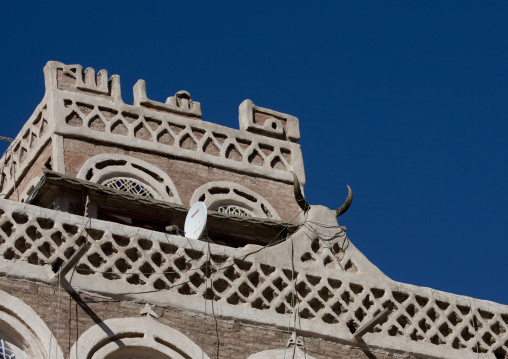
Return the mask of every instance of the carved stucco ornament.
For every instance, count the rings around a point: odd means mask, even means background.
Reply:
[[[287,341],[285,349],[280,349],[264,351],[251,355],[246,359],[278,359],[286,357],[292,359],[315,359],[315,358],[306,353],[305,347],[301,337],[297,336],[296,332],[293,332],[289,340]]]
[[[147,302],[144,307],[141,309],[140,313],[143,317],[144,314],[147,317],[151,316],[157,319],[159,318],[159,316],[152,308]]]

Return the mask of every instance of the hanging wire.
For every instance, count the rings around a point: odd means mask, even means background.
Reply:
[[[345,270],[340,262],[337,257],[338,257],[337,253],[333,250],[333,248],[329,245],[327,241],[337,238],[339,236],[332,236],[328,239],[327,240],[323,239],[319,233],[313,228],[307,224],[304,223],[305,227],[312,231],[317,237],[320,240],[324,243],[333,255],[333,257],[337,263],[341,268],[341,269],[345,271]],[[349,244],[349,240],[346,235],[345,238],[341,247],[344,251],[348,248]],[[348,244],[345,248],[344,245],[346,239],[348,240]]]
[[[52,313],[51,330],[49,342],[49,349],[48,358],[51,359],[52,342],[54,337],[55,318],[56,298],[56,290],[54,290],[52,308]],[[57,344],[57,349],[58,347],[58,342]]]
[[[217,359],[219,359],[219,347],[220,349],[219,337],[218,324],[217,319],[215,313],[213,295],[213,288],[211,284],[211,292],[212,294],[211,303],[212,315],[214,319],[217,343]],[[210,251],[211,253],[210,246],[210,242],[208,242],[207,263],[207,264],[210,263]],[[210,279],[210,283],[213,283],[213,275],[216,274],[212,271],[211,270],[209,281]],[[208,292],[208,287],[207,290]]]
[[[474,314],[473,312],[472,303],[470,300],[470,310],[471,310],[473,326],[475,333],[476,346],[477,358],[481,357],[480,356],[479,345],[478,341],[477,332],[476,319]]]
[[[291,305],[288,326],[286,341],[284,352],[284,359],[286,358],[287,343],[289,339],[291,323],[291,319],[294,309],[294,296],[295,292],[294,273],[294,251],[293,240],[292,236],[290,236],[291,242],[291,255],[292,271],[291,280],[292,284]],[[296,322],[296,317],[295,320]]]
[[[289,222],[286,225],[282,230],[263,247],[240,256],[231,258],[223,262],[222,265],[229,262],[233,262],[238,259],[255,254],[263,250],[281,243],[287,240],[287,238],[285,238],[275,241],[289,226],[296,218],[300,214],[302,210]],[[146,272],[127,271],[120,273],[126,275],[139,274],[147,276],[161,274],[161,275],[168,274],[172,274],[181,273],[182,271]],[[92,269],[79,268],[77,269],[78,273],[83,272],[105,274],[110,274],[113,272],[104,271],[100,271]],[[215,269],[219,271],[225,270],[234,265],[234,262],[230,265],[226,266],[222,266],[221,268],[211,265],[210,267]],[[205,266],[202,266],[186,270],[186,272],[198,271],[206,268],[206,263]],[[305,225],[304,220],[298,227],[295,232]],[[80,236],[84,229],[84,227],[80,234]],[[90,221],[91,217],[87,220]],[[181,255],[178,256],[182,257]]]
[[[57,310],[57,322],[56,337],[56,341],[57,347],[58,349],[59,337],[59,331],[60,327],[59,326],[60,310],[60,306],[61,290],[60,286],[61,280],[61,275],[59,270],[58,275],[58,291]],[[57,358],[58,354],[58,350],[56,350],[55,353],[55,358]]]

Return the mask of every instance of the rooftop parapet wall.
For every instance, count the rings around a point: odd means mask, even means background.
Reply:
[[[300,138],[297,117],[255,106],[251,101],[247,100],[240,106],[240,131],[201,120],[201,104],[191,99],[189,92],[180,91],[163,103],[151,100],[147,97],[145,81],[139,80],[134,87],[134,105],[125,104],[121,99],[120,76],[114,75],[109,78],[105,69],[97,73],[91,67],[83,71],[81,65],[68,65],[51,61],[44,68],[46,91],[44,99],[0,161],[5,166],[4,170],[2,192],[9,198],[19,180],[31,166],[45,145],[51,140],[54,146],[52,161],[52,169],[65,174],[65,163],[62,137],[77,138],[196,161],[214,167],[288,183],[292,182],[291,170],[305,183],[304,167],[300,146],[295,142]]]
[[[54,123],[48,107],[47,97],[45,96],[41,103],[37,107],[31,116],[5,152],[0,160],[0,166],[1,170],[0,177],[0,193],[3,198],[13,198],[18,199],[22,198],[24,193],[15,190],[33,164],[38,158],[42,152],[52,141],[52,136],[54,133]],[[15,192],[14,196],[11,195]]]
[[[92,79],[93,70],[89,69],[84,73],[84,87],[71,77],[64,78],[68,66],[54,62],[47,64],[45,71],[45,77],[57,77],[53,103],[55,110],[56,133],[65,136],[82,137],[156,152],[207,163],[235,171],[253,174],[291,183],[290,169],[304,176],[300,146],[282,137],[278,138],[271,133],[255,134],[249,131],[249,126],[236,130],[200,120],[201,116],[201,105],[193,100],[188,92],[180,91],[174,96],[167,99],[165,104],[147,98],[145,81],[139,80],[134,87],[134,106],[124,104],[119,93],[119,77],[112,76],[109,82],[109,86],[105,88],[105,72],[101,71],[103,79]],[[296,118],[288,115],[279,114],[280,133],[284,132],[283,123],[287,117],[291,119],[288,131],[291,140],[299,138]],[[94,91],[89,89],[103,89],[102,95],[97,97],[98,90]],[[73,66],[78,73],[81,67]],[[255,106],[251,106],[251,112],[255,112]]]
[[[508,351],[508,307],[488,301],[479,300],[392,281],[384,275],[357,250],[340,227],[324,228],[312,217],[289,240],[270,247],[247,246],[241,249],[229,248],[147,230],[101,221],[3,200],[0,204],[0,273],[15,278],[50,282],[54,275],[51,267],[70,257],[87,236],[92,246],[78,264],[72,278],[72,286],[77,289],[122,300],[140,301],[194,313],[211,313],[211,299],[215,302],[215,314],[222,319],[238,319],[247,323],[286,330],[292,306],[298,318],[296,331],[301,335],[326,338],[344,344],[358,346],[351,332],[365,324],[387,306],[394,311],[370,333],[363,335],[364,344],[382,351],[413,354],[417,357],[436,358],[502,358]],[[294,260],[294,272],[292,268],[292,252]]]

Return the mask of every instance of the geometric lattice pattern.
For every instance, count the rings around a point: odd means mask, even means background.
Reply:
[[[423,342],[457,352],[457,357],[461,357],[460,351],[490,353],[502,359],[508,351],[508,315],[506,306],[490,303],[488,308],[481,304],[486,302],[448,294],[441,296],[428,290],[400,283],[383,282],[367,285],[355,272],[342,277],[340,271],[327,270],[328,276],[315,275],[321,271],[293,271],[278,264],[242,259],[232,247],[226,252],[219,246],[210,246],[210,253],[193,248],[184,238],[172,237],[170,241],[162,234],[125,226],[113,225],[95,219],[83,232],[83,218],[27,205],[15,204],[9,201],[0,201],[0,259],[11,261],[25,261],[35,266],[58,265],[71,256],[84,241],[87,234],[92,246],[76,267],[77,275],[88,276],[127,283],[138,287],[137,291],[170,291],[183,296],[193,296],[220,302],[222,306],[241,306],[243,310],[266,311],[275,316],[282,315],[285,321],[290,312],[293,292],[295,296],[294,306],[301,320],[352,332],[370,320],[384,308],[389,307],[394,311],[374,329],[374,335],[399,338],[405,341]],[[315,243],[309,243],[309,253],[316,258],[321,250]],[[268,247],[264,250],[272,250],[278,247]],[[154,240],[159,234],[162,240]],[[294,258],[301,264],[303,259]]]
[[[30,159],[46,142],[49,138],[48,126],[48,122],[46,118],[46,105],[42,102],[37,109],[24,126],[9,148],[4,154],[0,162],[3,174],[0,179],[0,192],[4,194],[12,188],[15,180],[19,180],[19,175],[25,167],[29,165]]]
[[[138,114],[128,112],[112,103],[110,108],[95,105],[91,103],[75,102],[69,98],[64,100],[65,120],[66,124],[70,126],[90,130],[89,134],[93,135],[99,132],[125,137],[130,139],[156,143],[163,147],[177,147],[200,154],[211,159],[220,158],[233,161],[238,166],[243,162],[247,164],[285,172],[292,169],[292,152],[289,145],[283,147],[266,138],[259,137],[259,141],[246,140],[233,135],[229,132],[221,131],[219,126],[213,131],[204,126],[201,126],[199,121],[192,121],[192,127],[187,121],[175,119],[170,121],[163,117],[159,118],[156,112],[151,113],[150,117],[145,117]]]
[[[14,354],[6,347],[6,344],[3,339],[0,338],[0,359],[14,359],[16,358]]]
[[[149,189],[147,186],[131,178],[116,177],[101,183],[105,186],[115,189],[138,195],[153,198],[155,198],[153,194],[151,194],[155,191]]]
[[[238,206],[232,205],[224,205],[226,206],[221,206],[217,208],[216,209],[217,212],[224,213],[232,215],[247,217],[253,217],[252,213],[244,208]]]

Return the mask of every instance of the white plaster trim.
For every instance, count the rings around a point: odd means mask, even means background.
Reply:
[[[32,167],[34,163],[42,152],[51,142],[51,136],[54,131],[54,120],[48,116],[48,100],[46,95],[42,101],[36,108],[33,113],[4,153],[0,161],[0,166],[5,174],[4,184],[2,189],[2,193],[12,193],[23,177]],[[41,127],[44,120],[46,121],[45,130],[41,136]],[[25,151],[23,156],[22,151]]]
[[[124,346],[119,347],[116,342],[109,342],[94,353],[91,359],[105,359],[103,358],[111,359],[140,358],[163,359],[160,354],[164,354],[164,358],[179,359],[190,359],[188,355],[183,356],[168,347],[157,342],[152,337],[149,336],[141,338],[128,338],[120,339]]]
[[[91,181],[100,184],[109,179],[115,177],[132,177],[142,182],[152,188],[155,192],[154,196],[158,195],[160,199],[173,203],[182,204],[181,200],[176,187],[171,179],[167,174],[157,167],[147,162],[131,156],[112,154],[103,154],[92,157],[85,162],[77,175],[77,178]],[[126,165],[113,165],[107,166],[101,169],[96,168],[97,164],[107,160],[120,161],[126,161]],[[162,183],[158,181],[150,175],[132,166],[134,165],[142,167],[154,173],[162,179]],[[93,176],[89,179],[86,178],[89,169],[93,169]],[[173,196],[170,196],[166,191],[166,186],[168,186]]]
[[[59,135],[55,134],[52,137],[53,149],[52,166],[52,170],[60,173],[65,174],[65,170],[64,151],[63,137]]]
[[[158,109],[171,112],[180,113],[186,115],[194,116],[200,119],[202,114],[200,103],[191,100],[190,94],[186,91],[180,91],[174,96],[167,98],[166,103],[162,103],[148,99],[147,97],[145,80],[139,79],[133,87],[134,97],[134,106],[141,106]]]
[[[295,172],[303,186],[305,183],[305,176],[300,145],[296,143],[277,139],[246,131],[229,128],[212,123],[184,117],[171,113],[155,111],[148,108],[128,105],[121,102],[112,102],[100,97],[95,97],[82,93],[58,90],[54,92],[55,98],[55,133],[68,137],[86,138],[93,141],[118,145],[174,156],[207,164],[211,166],[224,168],[238,172],[246,173],[291,183],[293,179],[292,175],[289,171]],[[98,110],[99,107],[105,107],[118,112],[111,120],[103,120],[106,126],[105,132],[96,131],[88,127],[87,122],[95,115],[102,116]],[[215,132],[227,137],[226,141],[231,141],[243,157],[240,161],[225,158],[226,143],[220,145],[213,136]],[[213,142],[220,149],[220,156],[211,155],[204,152],[203,147],[208,138],[213,138]],[[83,119],[83,125],[79,127],[74,127],[67,124],[65,118],[74,111]],[[248,162],[248,156],[256,148],[265,161],[261,167]],[[135,137],[133,130],[142,124],[150,134],[151,140],[146,141]],[[180,148],[180,141],[188,134],[196,143],[197,151]],[[157,137],[164,131],[168,131],[174,139],[174,145],[168,145],[157,142]],[[121,120],[128,130],[126,135],[113,134],[110,127]],[[80,112],[75,103],[79,102],[94,106],[94,110],[86,116]],[[270,163],[276,155],[288,170],[278,170],[270,167]],[[257,148],[266,145],[274,148],[274,152],[268,158]],[[154,131],[146,122],[147,118],[153,119],[163,124]],[[128,123],[123,116],[124,112],[139,116],[134,122]],[[291,151],[291,165],[281,153],[281,148]],[[205,133],[199,141],[192,132],[194,128]],[[244,151],[237,141],[247,141],[252,143]],[[173,125],[183,127],[182,131],[177,135],[171,128]],[[63,105],[64,100],[70,100],[74,103],[69,109]]]
[[[33,191],[28,194],[28,192],[33,185],[34,189],[33,187],[34,191],[36,187],[39,182],[40,182],[41,178],[42,177],[38,177],[34,178],[25,186],[24,193],[22,193],[19,199],[21,202],[25,202]]]
[[[13,343],[27,351],[34,358],[38,358],[51,359],[55,358],[60,359],[64,358],[61,350],[51,332],[44,322],[33,309],[21,300],[5,292],[0,290],[0,324],[4,322],[0,331],[4,331],[13,336],[21,339],[24,343]]]
[[[285,349],[279,349],[263,351],[252,355],[246,359],[280,359],[285,357],[289,359],[316,359],[309,355],[304,352],[298,347],[293,347]]]
[[[199,200],[204,193],[205,197],[204,202],[209,210],[215,210],[218,206],[228,205],[237,205],[244,208],[253,213],[254,217],[265,218],[280,220],[280,217],[273,207],[264,197],[244,186],[232,182],[222,181],[214,181],[203,185],[195,190],[191,198],[190,205],[192,205]],[[228,194],[213,194],[208,191],[214,187],[227,188],[230,190]],[[243,192],[250,196],[254,197],[257,201],[253,202],[242,196],[234,192],[234,190]],[[271,215],[269,218],[260,205],[264,205]]]
[[[115,358],[114,352],[124,351],[117,343],[121,342],[128,347],[137,348],[148,348],[166,355],[171,358],[186,359],[202,358],[209,359],[207,355],[202,352],[201,348],[190,339],[182,333],[151,318],[147,317],[139,318],[119,318],[109,319],[98,325],[93,326],[83,333],[72,347],[70,353],[70,359],[80,359],[90,357],[90,349],[95,349],[91,359]],[[122,335],[128,336],[130,334],[143,334],[143,338],[122,338]],[[176,350],[170,348],[155,340],[156,338],[171,344]],[[113,342],[108,342],[107,338],[112,336],[121,337]]]
[[[277,313],[274,308],[291,294],[292,288],[287,274],[291,267],[291,252],[295,255],[294,269],[298,274],[296,280],[311,291],[299,303],[299,311],[309,310],[309,300],[320,301],[324,307],[314,319],[299,319],[297,331],[300,335],[317,337],[350,345],[357,343],[346,324],[367,301],[372,301],[360,324],[364,324],[390,301],[398,307],[381,326],[382,332],[365,334],[363,340],[373,350],[406,353],[440,359],[476,359],[477,355],[471,349],[472,339],[468,340],[468,349],[453,349],[451,341],[467,327],[472,334],[471,319],[473,315],[482,323],[477,332],[480,343],[484,334],[491,331],[492,323],[504,323],[508,306],[393,281],[387,277],[350,243],[341,262],[353,261],[359,271],[354,272],[323,265],[323,259],[330,255],[329,249],[322,243],[322,249],[314,251],[311,244],[318,235],[332,247],[343,240],[343,232],[337,224],[334,211],[322,206],[311,206],[307,222],[312,228],[303,227],[291,236],[293,244],[289,240],[262,250],[258,247],[231,248],[199,241],[189,241],[184,237],[92,219],[88,226],[104,233],[101,239],[93,240],[88,253],[103,256],[101,245],[109,241],[117,251],[113,257],[108,257],[95,274],[85,275],[74,273],[71,285],[77,290],[120,300],[142,302],[198,315],[211,312],[211,302],[203,298],[205,287],[204,282],[194,287],[195,294],[185,295],[179,292],[180,285],[188,283],[191,275],[199,274],[207,259],[206,252],[210,250],[211,257],[218,256],[227,258],[225,262],[213,264],[219,269],[232,264],[239,276],[227,278],[224,270],[218,270],[211,281],[228,280],[232,287],[223,293],[217,293],[221,298],[213,303],[216,317],[225,320],[240,320],[245,323],[287,331],[287,313]],[[0,200],[0,208],[4,213],[0,218],[0,232],[5,241],[0,247],[0,271],[10,276],[26,280],[30,276],[43,280],[51,275],[51,264],[69,248],[74,246],[86,221],[83,217],[7,200]],[[44,259],[38,248],[34,246],[22,253],[15,250],[15,241],[33,225],[43,236],[43,240],[51,243],[51,237],[56,231],[66,235],[66,242],[59,247],[53,246],[55,252],[41,267],[26,262],[33,253]],[[148,278],[145,284],[132,284],[127,281],[128,274],[121,274],[112,264],[116,259],[125,258],[125,249],[138,249],[140,259],[131,262],[132,267],[129,272],[142,272],[141,265],[147,261],[159,273]],[[251,306],[254,300],[262,297],[262,293],[268,286],[274,288],[276,277],[284,280],[286,286],[267,302],[268,308],[261,310]],[[230,304],[227,300],[232,294],[237,293],[241,285],[250,283],[249,274],[259,275],[260,281],[245,299],[245,303]],[[345,309],[337,324],[324,323],[320,318],[325,312],[334,314],[329,307],[337,300],[341,300]],[[180,278],[167,288],[154,291],[153,281],[166,278],[161,274],[165,269],[178,272]],[[444,345],[434,345],[429,340],[445,322],[453,330]],[[431,326],[421,341],[411,340],[410,335],[423,317]],[[480,354],[480,358],[490,358],[493,351],[507,341],[508,333],[501,331],[495,338],[497,344],[489,346],[487,354]],[[401,327],[397,320],[401,316],[409,317],[409,304],[419,310],[410,320],[412,324]],[[110,268],[121,277],[117,280],[106,279],[100,272]],[[161,267],[151,260],[153,253],[160,253],[168,262]],[[54,220],[53,229],[43,229],[37,221],[44,218]],[[129,239],[129,246],[114,245],[113,234]],[[14,250],[20,258],[7,260],[2,258],[6,250]],[[328,288],[334,300],[323,300],[318,291]],[[448,318],[453,311],[462,317],[461,323],[453,324]],[[15,222],[13,213],[25,213],[29,221]],[[253,263],[249,269],[242,269],[234,261],[243,260]],[[77,226],[77,232],[73,235],[65,234],[65,225]],[[148,250],[140,248],[139,240],[152,241],[152,247]],[[175,247],[176,253],[162,252],[163,244]],[[394,336],[387,334],[393,325],[403,334]],[[189,265],[179,270],[173,263],[182,260]],[[314,259],[303,262],[299,259],[309,251]],[[260,265],[273,266],[273,273],[264,273]],[[84,256],[79,262],[93,268],[88,256]],[[7,222],[12,224],[12,234],[6,235],[4,229]],[[204,254],[199,258],[189,256],[189,250]],[[472,308],[470,313],[460,314],[459,307]],[[437,313],[436,320],[429,321],[430,309]],[[382,291],[381,297],[374,298],[374,289]],[[426,300],[427,304],[419,304],[416,295]],[[493,315],[493,319],[483,318],[486,312]],[[355,301],[346,300],[340,296],[346,294]],[[357,287],[362,287],[362,293],[354,292]],[[400,294],[407,295],[407,299],[400,299]],[[443,301],[448,308],[441,309]],[[330,281],[341,282],[333,286]]]
[[[290,140],[295,142],[300,139],[299,120],[294,116],[254,105],[252,101],[246,98],[239,106],[239,121],[241,130],[254,131],[280,136],[283,134],[283,127],[280,119],[284,119],[286,121],[287,135]],[[260,112],[266,115],[270,115],[275,117],[267,119],[263,126],[259,125],[254,122],[254,111]]]

